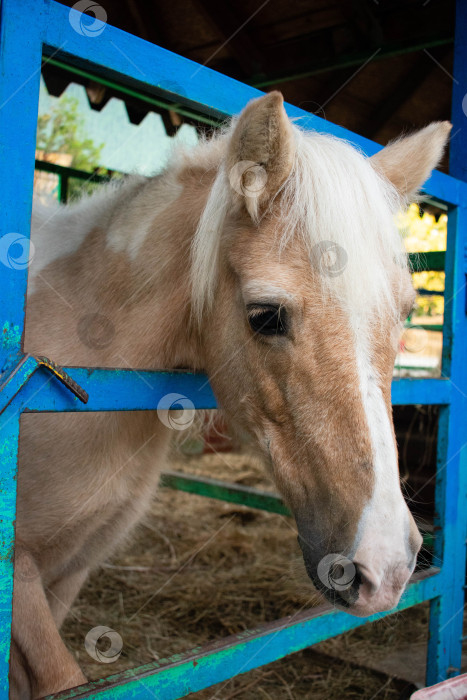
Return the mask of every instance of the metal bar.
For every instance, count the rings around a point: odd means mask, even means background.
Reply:
[[[23,0],[23,17],[30,12],[37,20],[44,31],[44,50],[47,55],[83,70],[91,70],[104,78],[147,93],[166,94],[170,100],[219,119],[237,114],[250,99],[262,95],[260,91],[152,44],[109,25],[91,40],[71,28],[69,17],[79,23],[79,12],[49,0],[43,0],[37,11],[35,0]],[[333,134],[354,143],[366,153],[372,155],[381,149],[381,145],[287,103],[286,109],[290,117],[295,118],[302,127]],[[436,171],[426,184],[424,191],[443,202],[456,204],[466,197],[467,184]]]
[[[428,331],[437,332],[442,332],[443,328],[443,324],[418,323],[408,323],[410,324],[405,324],[405,328],[410,329],[420,329]]]
[[[25,355],[9,374],[4,373],[1,378],[0,389],[0,413],[4,411],[37,369],[38,364],[34,357],[29,355]]]
[[[211,388],[205,375],[179,371],[167,372],[121,369],[79,368],[62,368],[73,380],[89,394],[89,403],[84,404],[43,368],[39,368],[29,380],[22,390],[13,400],[16,410],[22,412],[52,411],[56,412],[71,411],[155,410],[181,410],[177,400],[183,397],[192,403],[184,405],[197,409],[216,408],[217,404]]]
[[[200,477],[180,472],[166,471],[161,474],[160,486],[219,500],[242,505],[248,507],[288,516],[292,515],[278,494],[264,492],[253,488],[204,477]]]
[[[0,380],[5,376],[20,358],[23,333],[28,265],[30,254],[29,241],[34,169],[34,160],[39,97],[41,54],[42,47],[38,24],[25,20],[17,3],[7,1],[0,4],[0,201],[1,221],[0,225],[1,295],[2,323],[0,338]],[[0,486],[2,497],[0,521],[0,698],[7,700],[9,693],[8,679],[11,629],[14,547],[14,525],[16,517],[16,485],[19,430],[19,417],[13,406],[2,413],[0,425]]]
[[[16,514],[16,482],[19,435],[19,416],[15,411],[13,407],[9,407],[0,417],[0,478],[1,500],[0,529],[0,699],[8,700],[9,694],[9,685],[8,681],[11,629],[15,529],[14,526]]]
[[[210,409],[217,407],[216,399],[205,375],[179,371],[170,372],[121,369],[63,367],[64,371],[81,387],[89,394],[89,401],[84,405],[43,368],[38,369],[23,388],[11,401],[18,412],[33,412],[50,411],[59,412],[80,411],[149,410],[177,408],[175,397],[181,395],[193,404],[193,408]],[[392,385],[392,401],[394,405],[415,405],[422,404],[441,405],[450,403],[453,387],[448,379],[430,379],[394,378]]]
[[[402,364],[397,363],[393,366],[395,370],[405,370],[418,371],[416,372],[422,371],[430,373],[433,373],[435,367],[427,365]]]
[[[457,388],[455,404],[443,412],[450,412],[453,423],[454,441],[446,455],[447,460],[458,460],[459,480],[457,493],[453,494],[456,521],[455,525],[456,541],[450,544],[452,548],[454,575],[454,596],[450,603],[452,611],[449,621],[442,623],[448,627],[440,630],[440,636],[448,637],[448,644],[456,650],[451,661],[452,668],[460,668],[461,656],[461,646],[455,636],[463,630],[463,610],[459,612],[464,603],[464,591],[466,563],[467,511],[467,458],[464,442],[467,411],[467,400],[465,394],[467,375],[465,359],[465,348],[467,344],[467,298],[466,294],[467,272],[467,202],[464,197],[453,224],[452,236],[456,235],[456,250],[451,261],[447,265],[446,274],[452,274],[454,281],[446,292],[450,325],[450,338],[454,341],[450,357],[447,351],[443,359],[446,371],[450,370],[453,383]],[[463,0],[456,0],[455,42],[452,90],[451,119],[453,126],[449,171],[455,177],[467,183],[467,129],[466,124],[467,100],[467,2]],[[438,623],[447,616],[445,609],[438,618]],[[445,557],[449,557],[452,552],[444,551]],[[455,300],[450,299],[453,293],[457,294]],[[443,347],[447,340],[447,335],[443,340]],[[445,546],[449,535],[449,531],[446,535]],[[449,223],[448,219],[448,242],[449,238]]]
[[[423,288],[416,288],[417,295],[422,296],[437,296],[444,297],[444,291],[439,291],[431,290]]]
[[[466,118],[467,102],[466,98],[467,76],[467,39],[466,35],[467,9],[465,0],[456,0],[455,41],[452,89],[451,118],[453,125],[452,145],[450,149],[450,173],[455,177],[465,182],[467,181],[467,129]]]
[[[62,201],[62,177],[59,173],[58,176],[57,195],[58,200],[61,201]]]
[[[69,177],[65,174],[63,174],[60,178],[60,184],[59,201],[63,204],[67,202],[68,196]]]
[[[273,661],[329,638],[412,606],[439,595],[441,590],[442,579],[435,569],[421,572],[413,577],[414,583],[410,584],[395,610],[378,614],[368,618],[357,618],[335,610],[326,605],[273,622],[254,630],[248,630],[210,645],[203,647],[134,669],[51,696],[56,700],[77,700],[84,698],[96,697],[100,700],[127,698],[134,700],[146,700],[152,693],[160,700],[175,700]]]
[[[425,365],[401,364],[397,363],[393,366],[395,370],[409,370],[418,372],[423,371],[429,373],[433,373],[434,367],[432,366]]]
[[[448,217],[448,232],[446,258],[446,279],[442,367],[443,374],[450,376],[452,385],[451,404],[441,408],[438,431],[438,451],[435,502],[435,521],[434,562],[441,565],[444,583],[441,595],[431,601],[430,608],[430,627],[426,684],[431,685],[459,673],[461,666],[461,644],[464,604],[464,592],[466,557],[467,505],[467,454],[464,442],[467,411],[467,404],[464,390],[467,384],[465,349],[467,342],[467,327],[465,289],[466,285],[466,263],[464,254],[466,242],[467,222],[467,200],[462,205],[450,210]],[[462,90],[467,93],[467,69],[464,62],[467,57],[467,41],[463,30],[467,19],[467,4],[462,0],[458,5],[456,49],[456,65],[461,54],[463,58],[462,65],[457,81],[462,85]],[[463,175],[463,168],[454,157],[450,165],[456,174]],[[466,134],[464,129],[464,143],[459,149],[466,148]]]
[[[40,77],[41,45],[38,28],[18,21],[17,8],[11,3],[2,3],[0,24],[0,206],[2,214],[0,226],[0,255],[2,275],[1,301],[2,321],[0,348],[0,374],[17,361],[23,336],[25,295],[28,269],[30,225],[34,168],[34,160]]]
[[[201,476],[202,477],[175,471],[163,471],[159,483],[159,488],[168,488],[200,496],[237,504],[247,507],[290,517],[293,516],[278,494],[258,490],[254,488]],[[423,535],[423,546],[427,549],[433,549],[433,534],[425,531]]]
[[[408,256],[412,272],[433,271],[444,271],[445,265],[445,251],[429,251],[431,252],[415,253],[409,253]]]
[[[99,183],[106,183],[110,181],[111,177],[107,175],[101,175],[97,173],[93,173],[79,170],[74,168],[67,167],[46,161],[35,159],[35,170],[37,170],[74,178],[83,180],[87,180]]]
[[[416,405],[420,404],[437,405],[447,404],[451,401],[452,387],[448,379],[424,379],[408,378],[400,379],[394,378],[392,383],[391,392],[393,405]]]

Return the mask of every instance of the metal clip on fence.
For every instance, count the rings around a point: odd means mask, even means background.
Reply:
[[[0,413],[2,413],[39,367],[44,367],[48,370],[68,389],[82,402],[86,404],[89,398],[88,393],[71,378],[58,364],[46,357],[42,356],[36,356],[29,354],[24,354],[5,379],[0,385]]]
[[[79,400],[85,404],[88,402],[89,397],[87,392],[81,387],[58,365],[55,362],[44,356],[36,356],[35,358],[39,365],[46,367],[51,372],[60,380],[62,384],[68,388]]]

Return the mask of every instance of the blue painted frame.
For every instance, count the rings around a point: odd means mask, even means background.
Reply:
[[[53,57],[145,91],[166,96],[208,115],[227,117],[239,112],[249,99],[261,95],[259,91],[108,25],[90,37],[73,29],[69,18],[79,23],[80,13],[50,0],[2,0],[0,22],[0,185],[1,237],[13,231],[29,238],[41,56]],[[467,479],[466,451],[463,442],[467,415],[466,394],[467,380],[464,353],[467,337],[465,286],[466,278],[467,180],[467,129],[461,103],[467,91],[467,44],[460,28],[467,26],[467,2],[458,0],[453,120],[459,132],[451,163],[452,176],[435,171],[425,187],[425,192],[449,207],[442,379],[393,381],[393,404],[439,404],[441,408],[436,485],[436,565],[425,578],[411,583],[398,609],[431,600],[430,633],[427,682],[431,684],[459,672],[464,598]],[[68,373],[90,393],[89,403],[84,405],[32,359],[21,365],[27,267],[16,269],[0,264],[1,334],[0,349],[0,487],[3,501],[0,523],[0,698],[8,698],[8,663],[10,638],[17,458],[20,417],[24,411],[128,410],[156,408],[160,398],[169,390],[187,394],[198,408],[215,407],[215,399],[205,377],[193,374],[86,368],[65,368]],[[359,625],[363,622],[338,611],[328,612],[324,616],[314,615],[299,625],[290,621],[275,633],[273,645],[262,644],[246,659],[245,641],[232,642],[228,668],[214,652],[204,654],[202,663],[176,660],[171,664],[155,664],[144,671],[145,687],[135,673],[126,674],[124,687],[121,677],[86,687],[85,695],[144,697],[148,686],[162,698],[176,698],[278,658],[313,643]],[[289,104],[286,111],[304,127],[330,133],[351,141],[368,154],[374,154],[381,146]]]

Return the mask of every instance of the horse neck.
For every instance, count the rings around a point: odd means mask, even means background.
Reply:
[[[123,185],[119,194],[109,192],[110,204],[104,193],[60,214],[59,233],[81,236],[82,242],[78,249],[49,263],[37,274],[34,290],[28,301],[25,347],[28,351],[44,353],[65,364],[162,368],[184,367],[203,369],[203,361],[200,339],[190,320],[190,247],[209,189],[211,177],[202,178],[195,169],[170,173],[136,184]],[[97,346],[86,335],[86,322],[94,313],[103,318],[112,338]],[[85,232],[78,230],[80,225],[88,228]]]

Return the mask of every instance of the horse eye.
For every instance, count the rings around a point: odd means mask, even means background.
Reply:
[[[264,335],[285,335],[287,332],[287,320],[286,309],[282,306],[270,304],[263,304],[259,305],[251,304],[247,306],[248,314],[248,321],[251,328],[254,332]]]

